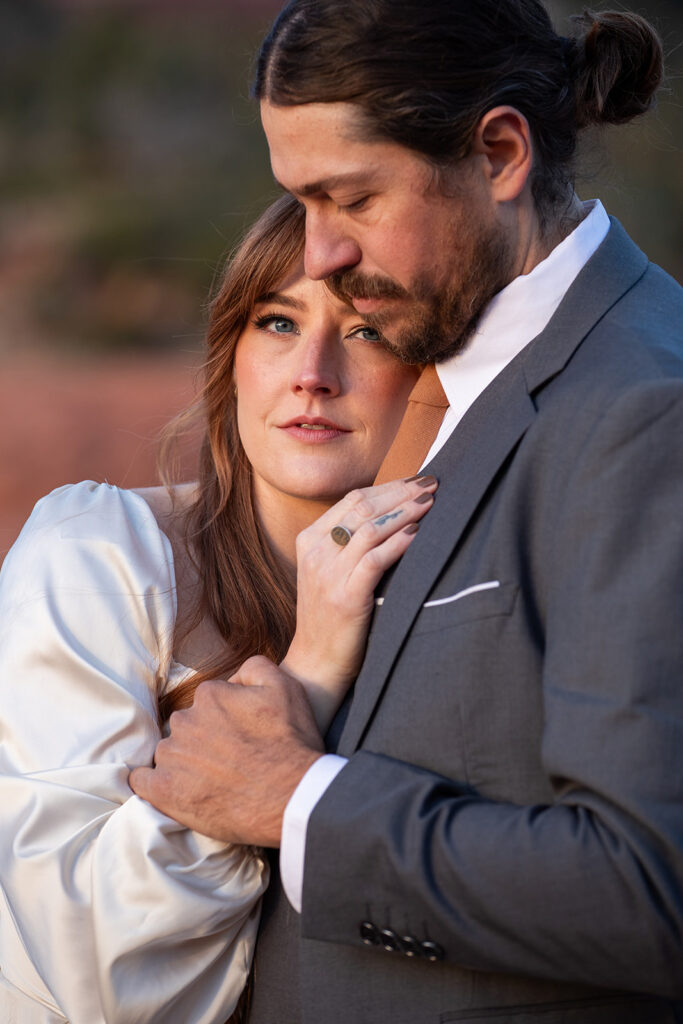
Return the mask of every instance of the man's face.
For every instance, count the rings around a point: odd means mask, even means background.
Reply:
[[[440,188],[433,168],[415,152],[390,141],[360,141],[358,109],[352,104],[338,103],[278,107],[263,101],[261,111],[276,179],[306,206],[305,270],[312,279],[329,278],[334,292],[350,300],[367,321],[383,333],[390,348],[409,363],[444,359],[465,346],[485,305],[513,277],[511,257],[490,192],[482,158],[474,155],[459,162],[450,173],[447,188]]]

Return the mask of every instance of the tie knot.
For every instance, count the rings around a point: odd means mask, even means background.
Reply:
[[[395,439],[380,468],[375,483],[382,483],[395,479],[412,476],[420,470],[438,432],[446,410],[448,403],[434,366],[430,364],[423,371],[410,395],[407,408]]]
[[[409,401],[445,409],[449,404],[434,365],[429,363],[422,372],[410,394]]]

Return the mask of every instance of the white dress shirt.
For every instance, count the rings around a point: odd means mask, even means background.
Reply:
[[[437,372],[449,402],[441,427],[424,463],[428,464],[443,446],[470,406],[511,360],[545,328],[574,280],[607,235],[611,223],[600,200],[583,203],[585,216],[578,226],[541,262],[528,274],[517,277],[494,297],[483,313],[476,330],[465,350],[437,366]],[[286,894],[295,911],[301,912],[307,822],[317,802],[347,762],[345,758],[329,754],[320,757],[310,768],[291,797],[284,814],[280,858],[281,879]]]

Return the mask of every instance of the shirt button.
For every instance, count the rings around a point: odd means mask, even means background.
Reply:
[[[421,943],[421,951],[424,958],[430,962],[435,962],[443,960],[445,955],[442,947],[438,943],[427,940]]]
[[[379,934],[381,943],[384,949],[390,952],[399,951],[401,950],[401,943],[397,934],[391,929],[386,928],[381,930]]]
[[[402,950],[405,956],[411,958],[419,956],[422,954],[422,947],[420,941],[412,935],[405,935],[401,939]]]
[[[369,921],[363,921],[360,926],[360,936],[364,944],[369,945],[378,945],[380,942],[379,931],[375,925]]]

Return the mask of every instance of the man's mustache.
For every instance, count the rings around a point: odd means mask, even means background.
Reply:
[[[384,278],[378,275],[368,276],[352,270],[332,274],[327,280],[328,287],[336,297],[349,304],[355,299],[395,299],[408,297],[407,291],[395,282],[388,278]]]

